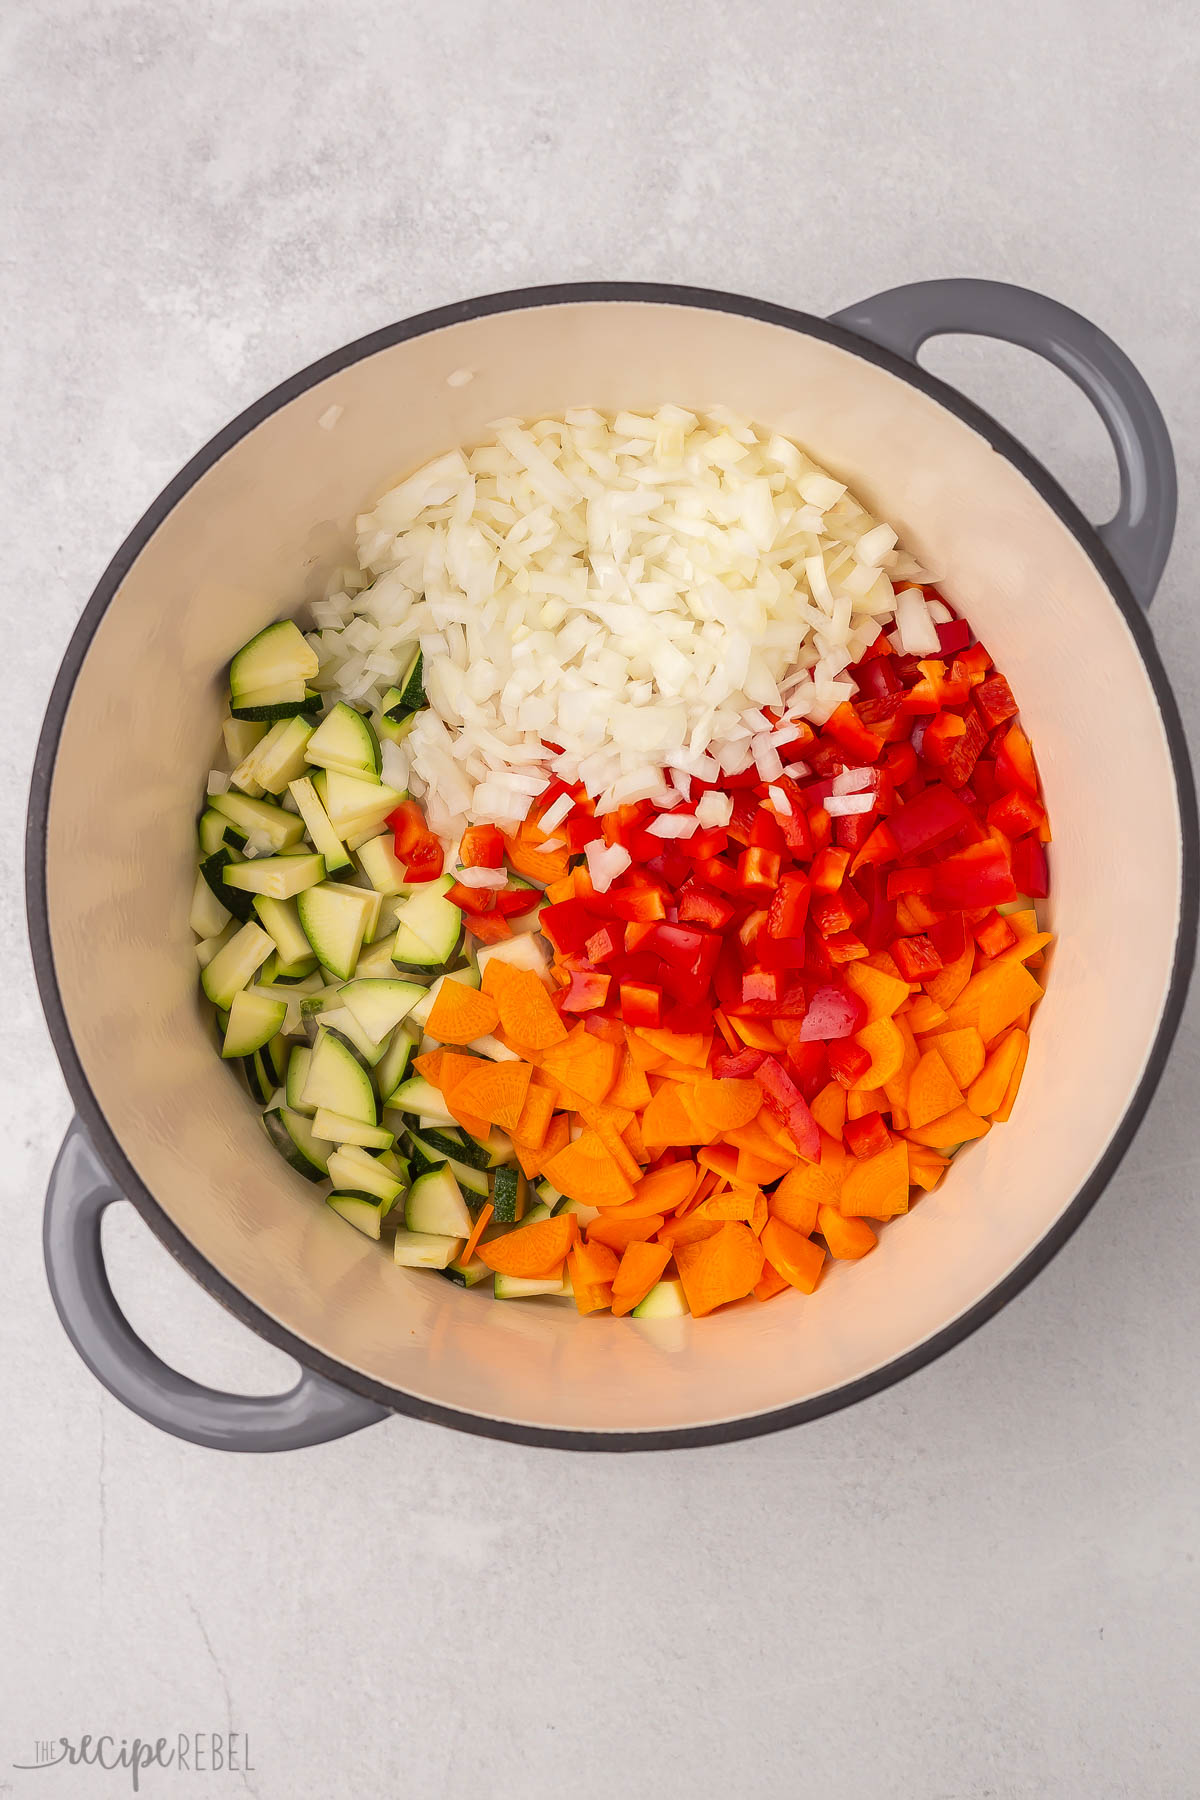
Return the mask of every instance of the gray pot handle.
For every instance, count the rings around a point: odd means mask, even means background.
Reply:
[[[298,1449],[332,1440],[391,1416],[388,1411],[302,1368],[297,1385],[279,1396],[246,1396],[206,1389],[168,1366],[137,1337],[120,1309],[107,1278],[101,1244],[101,1221],[105,1208],[122,1197],[100,1161],[80,1121],[71,1125],[51,1174],[44,1217],[44,1253],[51,1294],[66,1333],[91,1371],[117,1399],[152,1425],[194,1444],[231,1451],[256,1452]]]
[[[1168,430],[1156,401],[1136,368],[1112,340],[1083,316],[1038,292],[1001,282],[977,279],[946,279],[920,282],[882,292],[834,315],[832,321],[914,362],[924,341],[938,335],[965,334],[996,338],[1039,353],[1069,376],[1093,403],[1106,426],[1116,454],[1120,480],[1120,501],[1114,518],[1098,528],[1100,536],[1141,606],[1149,607],[1168,557],[1174,530],[1177,496],[1175,464]]]

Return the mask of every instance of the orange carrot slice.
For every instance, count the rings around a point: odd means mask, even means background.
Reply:
[[[644,1144],[650,1150],[673,1146],[685,1146],[704,1141],[708,1135],[704,1129],[698,1126],[687,1109],[678,1085],[663,1081],[642,1113],[640,1122]]]
[[[965,1098],[939,1051],[929,1048],[922,1054],[910,1079],[906,1106],[910,1128],[919,1128],[963,1105]]]
[[[440,984],[427,1024],[428,1035],[443,1043],[465,1044],[493,1032],[500,1018],[496,1002],[490,996],[448,976]]]
[[[722,1228],[720,1222],[707,1219],[702,1213],[694,1212],[683,1218],[668,1219],[660,1229],[658,1235],[659,1241],[671,1245],[677,1250],[682,1246],[704,1240],[717,1234]]]
[[[577,1311],[584,1315],[607,1308],[611,1303],[611,1283],[590,1284],[586,1281],[578,1265],[576,1252],[572,1251],[567,1260],[567,1268],[570,1275],[572,1288]]]
[[[820,1128],[831,1136],[841,1139],[848,1111],[848,1093],[839,1081],[834,1080],[829,1082],[815,1097],[811,1104],[811,1110]],[[851,963],[847,968],[855,966]]]
[[[745,1223],[731,1222],[719,1226],[714,1235],[688,1244],[676,1243],[674,1253],[690,1311],[697,1317],[705,1316],[716,1308],[747,1296],[752,1292],[761,1275],[764,1257],[763,1246]]]
[[[862,1218],[844,1216],[836,1206],[824,1205],[818,1211],[817,1228],[825,1239],[830,1255],[839,1260],[856,1260],[867,1254],[876,1247],[877,1238],[870,1225]]]
[[[609,1214],[601,1214],[589,1222],[586,1231],[587,1241],[603,1243],[620,1255],[631,1243],[651,1240],[665,1223],[664,1214],[652,1213],[641,1217],[624,1218],[617,1212]]]
[[[650,1101],[651,1091],[644,1072],[638,1066],[627,1048],[622,1047],[616,1079],[606,1099],[608,1104],[625,1108],[639,1114]]]
[[[482,1234],[494,1214],[494,1206],[489,1202],[484,1205],[474,1223],[459,1260],[465,1265],[469,1262],[478,1244]]]
[[[810,1295],[818,1285],[825,1260],[825,1250],[777,1218],[771,1218],[764,1229],[760,1247],[773,1268],[792,1286]]]
[[[613,1282],[619,1267],[619,1258],[615,1251],[601,1241],[591,1240],[577,1243],[574,1248],[573,1278],[576,1272],[584,1284],[590,1286]]]
[[[958,1086],[965,1091],[981,1072],[986,1056],[985,1046],[978,1030],[973,1027],[965,1027],[934,1034],[924,1040],[921,1047],[925,1050],[934,1049],[938,1051]]]
[[[995,1122],[1005,1122],[1010,1117],[1020,1085],[1027,1059],[1029,1047],[1029,1041],[1025,1032],[1021,1031],[1018,1057],[1008,1083],[1002,1103],[992,1115]]]
[[[565,1213],[525,1226],[520,1226],[477,1247],[477,1255],[495,1272],[530,1279],[544,1278],[562,1264],[577,1237],[578,1223],[575,1213]]]
[[[613,1160],[603,1141],[595,1131],[587,1128],[575,1142],[570,1143],[543,1164],[546,1176],[560,1192],[592,1205],[615,1205],[629,1199],[634,1191],[633,1184]]]
[[[836,1204],[839,1188],[819,1166],[804,1164],[785,1176],[770,1196],[768,1202],[769,1211],[803,1236],[809,1236],[816,1227],[819,1208],[823,1204]]]
[[[650,1046],[663,1052],[667,1060],[703,1069],[707,1064],[712,1041],[711,1034],[682,1034],[669,1031],[642,1029],[637,1034]]]
[[[766,1301],[787,1290],[790,1284],[768,1261],[764,1261],[762,1273],[752,1292],[755,1298],[761,1301]]]
[[[989,1121],[976,1115],[969,1106],[962,1106],[924,1126],[907,1130],[904,1135],[913,1142],[934,1149],[948,1150],[964,1142],[984,1136],[990,1129]]]
[[[905,1044],[900,1029],[890,1016],[865,1025],[855,1036],[855,1042],[868,1052],[872,1059],[870,1066],[853,1085],[860,1090],[881,1088],[899,1073],[904,1059]]]
[[[974,964],[974,946],[969,938],[966,947],[960,956],[924,983],[926,994],[942,1009],[950,1009],[970,980]]]
[[[840,1210],[848,1216],[887,1219],[908,1211],[909,1189],[907,1144],[898,1140],[889,1149],[871,1157],[855,1161],[846,1176],[838,1202]]]
[[[512,1133],[514,1143],[538,1150],[544,1143],[554,1109],[554,1096],[545,1089],[531,1084],[527,1092],[525,1102],[516,1126]]]
[[[982,1116],[992,1116],[1003,1103],[1009,1082],[1018,1062],[1022,1061],[1028,1041],[1023,1031],[1014,1027],[989,1052],[982,1070],[969,1087],[967,1100],[972,1110]]]
[[[500,1020],[506,1033],[517,1047],[540,1050],[547,1049],[566,1040],[568,1033],[540,978],[530,970],[515,969],[503,980],[496,1000]],[[430,1024],[431,1035],[438,1035]]]
[[[892,1017],[907,1000],[910,992],[909,984],[897,975],[893,975],[860,960],[845,965],[840,973],[844,983],[866,1006],[865,1024],[869,1025],[881,1019]]]
[[[690,1098],[690,1106],[700,1122],[718,1131],[745,1125],[755,1117],[763,1104],[763,1091],[756,1081],[730,1078],[720,1079],[705,1077],[697,1081]]]
[[[612,1285],[612,1309],[614,1316],[624,1316],[642,1301],[661,1277],[672,1254],[671,1246],[635,1240],[626,1247]]]
[[[531,1071],[528,1064],[517,1062],[494,1063],[475,1059],[472,1071],[456,1081],[453,1091],[453,1107],[509,1131],[514,1130],[518,1124],[529,1092]]]

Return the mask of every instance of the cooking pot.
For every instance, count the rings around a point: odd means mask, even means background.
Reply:
[[[1191,972],[1197,913],[1197,825],[1192,777],[1175,704],[1144,617],[1168,552],[1175,514],[1174,463],[1161,413],[1129,360],[1093,325],[1050,299],[999,283],[946,280],[891,290],[826,321],[728,294],[657,285],[595,284],[522,290],[453,305],[376,332],[295,375],[226,427],[167,487],[120,549],[87,606],[57,678],[38,752],[29,821],[28,898],[37,980],[77,1116],[50,1180],[44,1239],[50,1283],[65,1328],[98,1379],[144,1418],[190,1441],[241,1450],[300,1447],[399,1412],[518,1442],[581,1449],[647,1449],[721,1442],[801,1422],[878,1391],[961,1340],[1023,1287],[1076,1228],[1119,1163],[1160,1077]],[[482,436],[497,416],[554,414],[572,405],[644,409],[669,399],[696,408],[719,402],[795,438],[898,532],[977,630],[1012,683],[1037,748],[1054,834],[1051,924],[1058,937],[1019,1102],[1010,1122],[967,1149],[939,1189],[886,1229],[869,1260],[831,1268],[816,1294],[745,1304],[706,1320],[620,1321],[542,1302],[506,1303],[399,1267],[322,1205],[271,1149],[255,1108],[214,1053],[187,922],[194,867],[194,821],[223,710],[225,663],[254,631],[323,590],[330,569],[351,559],[355,513],[421,461]],[[203,1286],[302,1366],[291,1393],[259,1399],[207,1391],[170,1369],[139,1341],[117,1307],[101,1262],[100,1216],[124,1196]],[[1100,410],[1120,463],[1120,505],[1112,522],[1094,529],[1036,461],[991,418],[915,364],[923,340],[951,331],[1002,338],[1039,352],[1070,375]]]

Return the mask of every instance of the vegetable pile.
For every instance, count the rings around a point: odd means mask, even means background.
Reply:
[[[580,1312],[702,1315],[745,1297],[814,1290],[829,1259],[857,1260],[876,1247],[876,1229],[938,1183],[956,1149],[1010,1116],[1021,1079],[1047,946],[1034,903],[1048,896],[1047,824],[1035,761],[1007,681],[939,592],[902,579],[894,561],[890,633],[861,620],[847,636],[855,655],[806,683],[802,718],[788,673],[718,750],[702,733],[691,766],[657,764],[648,791],[586,784],[579,761],[539,735],[540,759],[517,816],[479,817],[469,799],[461,831],[387,779],[431,716],[427,692],[445,678],[445,656],[423,636],[374,655],[369,711],[343,700],[344,654],[331,685],[322,643],[285,620],[255,637],[232,661],[225,742],[232,770],[212,774],[192,914],[205,993],[218,1009],[223,1054],[243,1070],[273,1143],[300,1174],[332,1185],[327,1204],[374,1239],[389,1233],[395,1260],[473,1287],[489,1281],[497,1298],[570,1297]],[[423,473],[406,506],[462,509]],[[801,666],[816,669],[830,644],[802,622]]]

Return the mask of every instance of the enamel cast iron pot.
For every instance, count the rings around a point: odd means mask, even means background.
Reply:
[[[117,554],[84,612],[55,685],[37,757],[28,830],[28,902],[40,993],[78,1114],[51,1178],[44,1232],[50,1283],[65,1329],[98,1379],[149,1422],[197,1443],[247,1451],[322,1442],[398,1412],[518,1442],[578,1449],[652,1449],[726,1441],[804,1421],[882,1389],[963,1338],[1023,1287],[1084,1219],[1128,1146],[1163,1068],[1191,969],[1197,912],[1197,828],[1192,780],[1176,707],[1144,616],[1168,553],[1176,508],[1172,451],[1158,407],[1127,358],[1087,320],[1035,293],[985,281],[944,281],[891,290],[826,321],[732,295],[674,287],[610,284],[534,289],[466,302],[376,332],[290,379],[223,430],[162,493]],[[553,414],[573,405],[645,409],[669,399],[695,408],[719,402],[794,437],[892,525],[971,622],[1011,681],[1038,752],[1053,829],[1051,927],[1059,935],[1013,1119],[966,1150],[940,1188],[882,1233],[878,1251],[859,1265],[833,1265],[816,1294],[741,1306],[702,1322],[580,1319],[571,1307],[508,1304],[396,1266],[319,1202],[269,1145],[256,1110],[215,1054],[187,922],[194,867],[194,822],[225,702],[224,665],[250,634],[322,591],[330,567],[351,560],[355,514],[433,454],[479,439],[497,416]],[[101,1213],[124,1196],[207,1290],[302,1366],[298,1385],[281,1397],[251,1398],[206,1391],[169,1368],[139,1341],[115,1304],[100,1254]],[[1070,375],[1102,413],[1120,465],[1120,505],[1111,523],[1094,529],[1032,457],[988,416],[915,365],[920,344],[939,333],[979,333],[1035,349]]]

